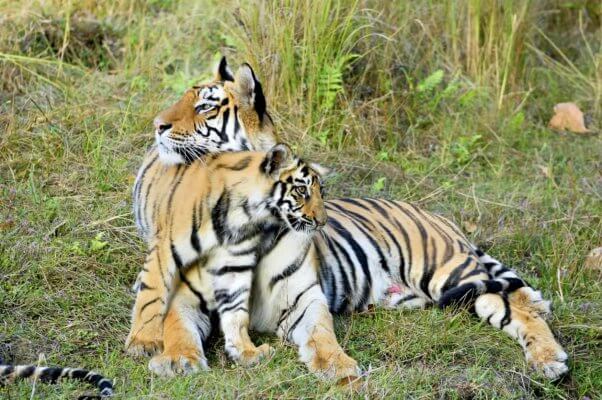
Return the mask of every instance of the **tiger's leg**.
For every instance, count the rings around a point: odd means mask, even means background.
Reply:
[[[303,284],[304,278],[300,283],[298,278],[294,275],[278,284],[282,286],[281,291],[284,295],[274,297],[282,299],[283,304],[270,304],[269,307],[278,307],[283,310],[278,321],[277,333],[280,338],[296,344],[299,348],[300,360],[305,363],[310,371],[325,379],[332,379],[340,381],[353,380],[358,376],[359,372],[357,362],[346,354],[338,342],[334,330],[333,319],[328,307],[327,300],[315,276],[316,281]],[[302,272],[307,278],[311,277],[313,270]]]
[[[224,335],[226,352],[231,359],[244,366],[251,366],[257,364],[263,359],[273,354],[274,350],[267,343],[256,347],[249,335],[249,304],[253,274],[255,267],[255,256],[235,256],[224,250],[214,252],[205,269],[208,279],[203,279],[211,282],[216,310],[219,316],[221,329]]]
[[[503,330],[518,341],[523,348],[528,363],[535,369],[551,379],[556,379],[568,371],[567,361],[568,357],[563,348],[559,345],[545,321],[539,314],[539,309],[532,305],[529,292],[525,289],[531,288],[522,288],[510,294],[485,294],[478,297],[475,303],[475,310],[478,316],[495,327]]]
[[[149,363],[149,369],[156,374],[162,376],[170,376],[195,373],[200,370],[205,370],[209,369],[202,345],[211,333],[212,326],[210,316],[204,298],[199,292],[195,292],[188,281],[184,278],[176,292],[164,320],[163,329],[163,341],[164,349],[162,353],[153,357]]]
[[[132,325],[126,343],[126,349],[128,353],[137,356],[154,354],[162,349],[163,319],[169,303],[169,296],[173,292],[174,278],[177,269],[169,244],[159,242],[152,247],[145,261],[144,267],[138,277],[136,300],[132,312]]]

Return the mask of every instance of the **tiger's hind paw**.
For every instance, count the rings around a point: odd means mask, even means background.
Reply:
[[[152,358],[149,362],[149,367],[150,371],[159,376],[168,377],[173,377],[177,375],[190,375],[202,370],[203,371],[209,370],[208,364],[206,358],[196,355],[171,355],[163,353]]]
[[[541,345],[533,344],[527,353],[527,360],[532,367],[537,371],[541,373],[548,379],[555,380],[567,373],[569,369],[567,364],[568,358],[567,354],[557,345]]]

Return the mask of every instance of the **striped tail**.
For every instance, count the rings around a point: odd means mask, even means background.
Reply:
[[[0,365],[0,384],[18,379],[34,378],[47,383],[54,383],[63,378],[68,378],[81,381],[86,382],[97,387],[100,392],[100,396],[82,396],[78,399],[97,399],[112,396],[114,388],[112,382],[101,375],[89,370],[73,368],[49,367],[41,367],[33,365]]]
[[[501,278],[499,279],[493,279],[469,282],[460,285],[444,292],[438,302],[439,308],[444,308],[453,305],[465,306],[472,305],[478,296],[488,293],[510,293],[522,287],[528,286],[521,278]]]

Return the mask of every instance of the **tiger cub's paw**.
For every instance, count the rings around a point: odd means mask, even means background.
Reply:
[[[267,359],[274,355],[275,351],[269,344],[263,344],[257,347],[253,346],[248,346],[244,349],[240,351],[226,348],[226,350],[230,357],[234,360],[240,365],[246,367],[250,367],[259,364],[262,360]]]
[[[546,377],[553,380],[557,379],[568,372],[568,367],[567,363],[568,359],[567,355],[557,343],[532,343],[527,347],[526,358],[530,365],[537,371],[541,373]]]
[[[189,375],[201,371],[209,370],[208,364],[205,357],[197,354],[184,355],[178,354],[169,354],[163,353],[152,358],[149,363],[149,367],[150,371],[159,376],[166,377],[172,377],[178,375]]]
[[[313,358],[308,364],[310,371],[316,374],[321,378],[328,380],[334,380],[340,383],[344,382],[353,381],[359,377],[360,373],[357,363],[354,359],[350,357],[341,350],[337,350],[329,354],[324,354],[324,352],[317,352]]]

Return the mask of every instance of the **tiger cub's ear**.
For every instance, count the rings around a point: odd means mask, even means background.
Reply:
[[[257,78],[253,70],[249,64],[245,63],[237,71],[235,79],[235,83],[239,97],[240,106],[253,106],[261,121],[263,118],[266,113],[266,101],[261,84]]]
[[[220,81],[234,81],[234,76],[230,68],[229,67],[225,56],[223,56],[218,64],[215,69],[215,80]]]
[[[310,168],[317,173],[320,177],[320,178],[325,179],[333,172],[330,168],[322,166],[321,164],[315,163],[311,162],[313,163],[309,163]]]
[[[267,175],[277,180],[282,170],[289,166],[294,161],[294,157],[292,151],[288,145],[281,143],[271,148],[266,155],[260,166],[261,171]]]

